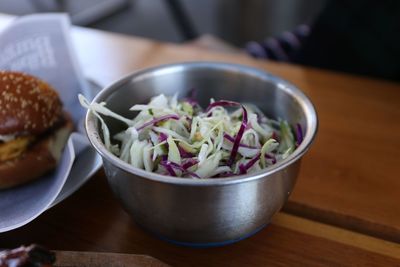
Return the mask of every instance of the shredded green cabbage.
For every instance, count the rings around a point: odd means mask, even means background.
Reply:
[[[287,121],[269,119],[256,107],[228,101],[216,101],[211,98],[212,107],[205,111],[193,100],[178,100],[177,94],[168,98],[162,94],[152,98],[148,104],[140,104],[132,106],[130,110],[139,113],[132,119],[126,118],[108,109],[105,103],[90,103],[80,94],[79,99],[82,106],[92,111],[99,120],[105,147],[112,153],[133,166],[151,172],[182,177],[201,178],[234,176],[239,174],[255,172],[268,167],[289,156],[296,149],[296,142],[292,129]],[[111,136],[107,125],[101,115],[111,117],[125,123],[128,127],[123,131]],[[231,106],[237,104],[238,108],[230,113],[225,107],[227,103]],[[245,127],[241,136],[237,136],[240,128]],[[234,146],[238,146],[237,151],[233,152]]]

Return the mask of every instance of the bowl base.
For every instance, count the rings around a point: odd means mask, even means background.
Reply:
[[[219,247],[228,245],[241,241],[250,237],[254,235],[265,228],[268,225],[266,224],[253,231],[246,235],[239,238],[225,241],[217,242],[212,242],[196,243],[173,240],[163,236],[150,231],[150,230],[146,229],[144,230],[159,239],[175,245],[187,247],[198,248],[206,248]]]

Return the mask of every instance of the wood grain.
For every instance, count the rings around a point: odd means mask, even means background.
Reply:
[[[168,265],[163,263],[160,261],[149,256],[132,254],[112,253],[83,252],[74,251],[55,251],[56,257],[55,267],[105,267],[103,266],[112,267],[168,267]]]
[[[290,65],[254,60],[244,55],[220,54],[192,48],[153,42],[143,39],[127,37],[109,33],[105,34],[84,29],[80,29],[74,32],[74,39],[78,48],[78,53],[87,71],[87,75],[107,84],[127,73],[147,67],[168,63],[198,60],[207,60],[237,63],[257,67],[283,77],[301,88],[311,99],[315,105],[319,116],[319,131],[315,142],[304,158],[296,187],[285,210],[291,213],[391,240],[400,242],[400,169],[400,137],[400,85],[395,83],[330,72]],[[98,44],[95,49],[81,49],[89,46],[92,42]]]
[[[278,214],[270,225],[254,236],[235,244],[223,247],[202,249],[182,247],[170,244],[155,238],[138,227],[133,221],[120,207],[119,203],[113,198],[104,176],[101,171],[78,192],[28,225],[17,230],[1,234],[0,247],[12,247],[23,243],[27,244],[36,242],[55,250],[69,250],[125,253],[147,255],[153,257],[173,266],[396,266],[400,265],[400,245],[347,231],[343,234],[344,230],[288,215]],[[357,238],[362,240],[358,243]]]
[[[219,54],[197,49],[161,43],[88,29],[74,28],[72,35],[85,75],[105,85],[126,74],[146,67],[175,62],[199,60],[232,62],[257,67],[281,76],[300,87],[312,100],[318,112],[320,124],[316,141],[304,158],[297,185],[284,210],[295,215],[400,243],[400,152],[400,84],[296,66],[255,60],[242,55]],[[150,255],[172,265],[183,266],[254,266],[258,265],[323,266],[399,266],[397,245],[378,239],[372,241],[363,235],[361,239],[353,232],[344,235],[338,227],[319,226],[308,220],[300,222],[294,218],[287,220],[279,217],[263,231],[248,239],[230,246],[211,249],[196,249],[177,247],[155,239],[139,229],[113,198],[105,182],[104,173],[99,172],[88,184],[66,201],[58,205],[28,225],[17,230],[0,235],[0,247],[10,247],[37,242],[54,249],[129,253]],[[10,17],[0,16],[0,28],[5,26]],[[342,236],[336,239],[331,236]]]
[[[398,259],[400,260],[400,244],[394,243],[355,232],[341,228],[309,220],[282,212],[275,215],[272,221],[273,224],[309,235],[326,239],[347,245],[358,247],[364,250],[381,254]]]

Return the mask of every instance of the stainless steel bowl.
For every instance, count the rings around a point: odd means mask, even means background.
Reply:
[[[115,195],[121,202],[125,209],[139,225],[160,237],[181,244],[199,246],[220,245],[238,241],[256,232],[270,222],[272,216],[281,209],[293,189],[299,169],[301,158],[310,146],[317,131],[317,115],[311,102],[298,88],[282,79],[257,69],[239,65],[209,62],[191,62],[161,66],[136,72],[125,77],[104,89],[93,100],[99,102],[105,101],[109,108],[125,116],[135,116],[128,109],[136,103],[146,103],[151,97],[163,93],[170,96],[178,91],[180,96],[185,96],[193,87],[197,90],[200,104],[206,107],[210,98],[230,100],[257,105],[267,116],[286,119],[291,124],[300,123],[304,131],[304,139],[300,146],[289,157],[275,165],[257,173],[226,178],[210,179],[189,179],[166,176],[148,172],[131,166],[107,151],[102,141],[97,118],[89,111],[86,118],[86,130],[91,143],[102,157],[108,181]],[[120,131],[125,126],[112,119],[105,118],[112,134]]]

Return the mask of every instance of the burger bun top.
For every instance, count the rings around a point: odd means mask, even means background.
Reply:
[[[57,124],[62,116],[62,103],[57,92],[48,84],[40,79],[24,73],[11,71],[0,71],[0,135],[40,135]]]

